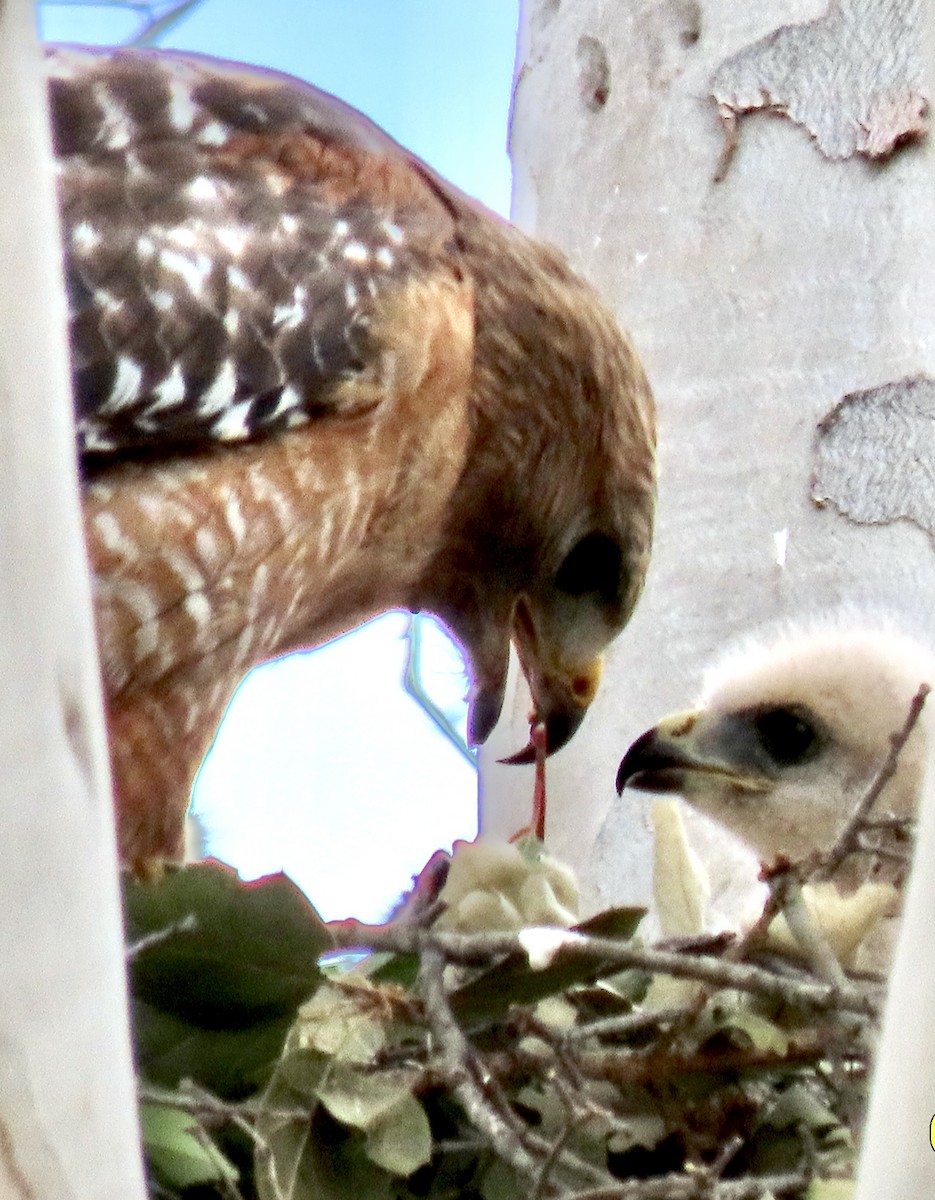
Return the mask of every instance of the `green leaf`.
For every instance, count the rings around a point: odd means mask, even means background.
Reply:
[[[255,1162],[255,1183],[260,1200],[297,1200],[313,1194],[308,1189],[310,1180],[302,1175],[308,1176],[307,1156],[310,1148],[314,1154],[311,1121],[286,1121],[269,1124],[260,1121],[259,1129],[264,1140],[265,1149],[257,1151]],[[323,1200],[327,1200],[327,1194],[322,1190]]]
[[[532,1004],[576,984],[591,981],[602,975],[607,961],[598,954],[586,955],[577,948],[571,953],[559,948],[545,969],[533,969],[526,954],[517,952],[455,991],[450,998],[452,1010],[459,1022],[468,1026],[497,1019],[514,1004]],[[573,931],[598,936],[631,937],[645,913],[643,909],[627,908],[610,910],[575,927]]]
[[[480,1181],[480,1194],[484,1200],[528,1200],[529,1192],[529,1181],[501,1160],[495,1159],[484,1173]]]
[[[199,1138],[194,1131],[199,1128],[197,1120],[191,1114],[158,1104],[143,1104],[140,1109],[143,1146],[151,1165],[167,1185],[179,1189],[226,1180],[236,1181],[239,1175],[236,1169],[216,1147],[204,1138]]]
[[[123,888],[129,945],[166,930],[168,935],[140,951],[131,962],[131,977],[134,995],[189,1022],[209,1028],[237,1028],[256,1017],[292,1010],[315,989],[321,977],[316,960],[332,944],[328,931],[302,892],[283,873],[245,884],[230,867],[208,861],[169,872],[156,884],[127,879]]]
[[[370,976],[375,982],[384,983],[396,983],[407,989],[411,989],[417,979],[420,963],[418,954],[387,954],[373,957],[377,960],[375,967]]]
[[[758,1119],[756,1129],[747,1146],[751,1169],[757,1173],[778,1173],[798,1169],[806,1153],[816,1151],[818,1169],[836,1174],[853,1171],[855,1154],[852,1138],[848,1130],[814,1092],[806,1080],[792,1085],[781,1091]]]
[[[829,1130],[837,1127],[840,1123],[838,1117],[804,1085],[793,1085],[784,1091],[770,1108],[764,1122],[779,1130],[800,1126],[807,1128],[815,1134],[820,1135]]]
[[[170,871],[157,884],[125,879],[124,900],[129,946],[140,946],[129,965],[138,1063],[144,1076],[170,1087],[187,1076],[227,1098],[241,1097],[266,1079],[299,1004],[316,990],[322,978],[317,957],[332,944],[327,929],[299,889],[283,874],[246,884],[222,863],[205,862]]]
[[[276,1074],[264,1097],[264,1112],[258,1120],[257,1127],[263,1149],[257,1151],[255,1158],[255,1183],[259,1200],[363,1200],[391,1200],[394,1194],[393,1176],[376,1165],[367,1155],[364,1135],[337,1122],[320,1105],[311,1107]],[[304,1107],[309,1109],[307,1116],[292,1118],[281,1114]]]
[[[393,1176],[407,1176],[431,1160],[432,1142],[428,1118],[411,1092],[420,1074],[410,1067],[370,1071],[373,1058],[386,1045],[388,1012],[379,992],[369,981],[345,975],[340,985],[327,982],[301,1007],[281,1060],[264,1095],[259,1131],[269,1150],[255,1157],[260,1200],[354,1200],[390,1197]],[[307,1118],[284,1116],[297,1110],[307,1112]]]
[[[852,1200],[856,1183],[852,1180],[838,1179],[816,1179],[810,1183],[804,1195],[804,1200]]]
[[[741,1034],[745,1043],[761,1051],[773,1051],[779,1054],[785,1054],[789,1045],[790,1037],[772,1021],[753,1011],[742,1000],[732,1007],[727,1007],[719,1000],[717,1005],[706,1011],[704,1021],[701,1026],[702,1041],[706,1027],[711,1032],[727,1031],[732,1034]]]
[[[332,1058],[311,1049],[295,1049],[295,1039],[293,1035],[288,1039],[284,1053],[276,1070],[274,1083],[286,1086],[296,1095],[296,1103],[311,1108],[318,1102],[318,1090],[332,1069]]]
[[[624,1127],[616,1129],[610,1137],[608,1143],[608,1148],[612,1153],[622,1154],[636,1147],[654,1149],[669,1133],[665,1122],[658,1112],[648,1111],[643,1113],[634,1113],[627,1116]]]
[[[432,1159],[432,1137],[428,1119],[421,1104],[411,1093],[407,1094],[368,1130],[365,1147],[368,1157],[379,1166],[397,1176],[408,1176]]]
[[[365,1073],[343,1064],[336,1064],[318,1089],[318,1097],[332,1115],[341,1122],[367,1131],[379,1122],[395,1107],[411,1094],[416,1075],[414,1071],[401,1069],[385,1070],[378,1073]]]
[[[628,906],[608,909],[573,927],[578,932],[597,937],[609,937],[627,940],[633,937],[647,911],[645,908]]]
[[[372,1062],[375,1055],[386,1043],[386,1033],[382,1023],[375,1014],[376,1008],[375,991],[363,981],[356,986],[339,987],[329,983],[322,986],[300,1009],[295,1028],[295,1043],[298,1047],[315,1049],[340,1061],[364,1064]]]
[[[615,972],[610,975],[603,976],[592,984],[580,986],[575,993],[576,1002],[586,1005],[588,1010],[595,1016],[606,1015],[618,1015],[633,1011],[634,1005],[642,1003],[651,985],[656,977],[644,970],[634,968]]]
[[[291,1016],[259,1023],[242,1030],[206,1030],[179,1020],[134,999],[131,1004],[137,1061],[143,1074],[151,1082],[174,1088],[183,1079],[191,1079],[223,1099],[241,1099],[265,1084],[278,1059],[291,1023]]]

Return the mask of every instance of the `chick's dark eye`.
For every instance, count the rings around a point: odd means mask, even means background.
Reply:
[[[816,729],[803,714],[789,709],[777,708],[761,712],[753,718],[753,724],[761,745],[774,762],[782,766],[791,766],[812,758],[819,748],[819,738]]]

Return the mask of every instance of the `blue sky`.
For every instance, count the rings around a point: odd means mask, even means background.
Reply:
[[[312,654],[299,655],[259,669],[241,686],[196,786],[196,805],[207,829],[208,851],[234,863],[248,877],[285,868],[328,918],[351,915],[370,920],[381,916],[435,849],[476,832],[476,774],[399,685],[405,659],[405,617],[395,613]],[[358,107],[459,186],[503,213],[510,208],[510,172],[506,144],[517,18],[517,0],[206,0],[160,44],[274,68],[302,77]],[[40,7],[42,35],[50,40],[108,44],[132,39],[140,18],[125,7],[64,4]],[[440,633],[427,631],[428,680],[441,706],[458,712],[467,685],[460,660]]]

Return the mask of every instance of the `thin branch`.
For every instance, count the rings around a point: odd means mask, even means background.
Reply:
[[[202,0],[181,0],[167,12],[158,17],[152,15],[152,6],[150,10],[151,14],[148,24],[127,44],[133,47],[143,47],[152,46],[201,4]]]
[[[761,1200],[768,1196],[780,1197],[800,1195],[810,1183],[810,1176],[803,1172],[778,1175],[767,1175],[740,1180],[720,1181],[712,1186],[704,1172],[697,1175],[675,1174],[651,1179],[622,1183],[616,1186],[564,1193],[560,1200]]]
[[[553,1142],[541,1166],[540,1173],[530,1200],[544,1200],[550,1193],[550,1177],[553,1173],[557,1165],[562,1159],[567,1148],[568,1142],[573,1133],[588,1117],[580,1116],[568,1121]]]
[[[770,871],[766,878],[768,893],[764,906],[757,920],[737,943],[727,949],[724,957],[731,961],[740,961],[746,958],[752,950],[758,948],[766,939],[769,928],[775,918],[782,912],[785,905],[788,891],[796,876],[797,867],[784,860],[779,867]]]
[[[308,1122],[308,1108],[282,1109],[271,1109],[260,1105],[254,1100],[238,1103],[225,1101],[190,1081],[183,1081],[177,1091],[153,1085],[140,1081],[137,1090],[139,1101],[185,1112],[208,1124],[230,1123],[236,1126],[258,1145],[265,1146],[265,1141],[257,1132],[254,1123],[259,1115],[283,1122]]]
[[[120,8],[149,13],[154,6],[151,0],[94,0],[94,7],[103,8]],[[88,0],[40,0],[40,7],[84,7],[88,5]]]
[[[714,1076],[744,1071],[770,1071],[819,1062],[827,1058],[832,1050],[827,1034],[816,1032],[810,1037],[801,1034],[783,1051],[741,1047],[711,1051],[680,1052],[652,1050],[639,1054],[628,1051],[609,1050],[584,1052],[577,1056],[576,1067],[585,1079],[640,1086],[697,1075]],[[554,1068],[554,1057],[544,1049],[526,1046],[490,1052],[486,1060],[491,1069],[505,1079],[529,1072],[542,1073]],[[855,1049],[849,1054],[853,1060],[857,1053]]]
[[[471,1050],[450,1010],[445,989],[443,976],[445,961],[439,949],[428,945],[422,952],[419,974],[419,987],[425,1001],[426,1021],[439,1049],[454,1094],[465,1110],[473,1125],[504,1160],[528,1180],[535,1181],[538,1175],[538,1168],[535,1160],[522,1144],[511,1127],[496,1114],[484,1097],[467,1065]]]
[[[473,768],[477,767],[476,755],[443,711],[429,695],[422,678],[422,635],[421,620],[418,614],[410,614],[404,636],[407,644],[407,649],[403,680],[403,687],[456,750]]]
[[[712,1182],[719,1182],[724,1172],[743,1146],[743,1139],[735,1134],[727,1142],[722,1148],[715,1161],[708,1170]]]
[[[502,1114],[508,1114],[516,1120],[522,1141],[526,1148],[543,1160],[552,1156],[554,1144],[521,1123],[511,1107],[509,1099],[497,1075],[489,1070],[490,1058],[488,1054],[478,1072],[484,1076],[482,1088]],[[560,1146],[555,1161],[580,1181],[594,1186],[603,1184],[612,1177],[606,1172],[585,1161],[573,1152]],[[550,1080],[554,1087],[556,1081]]]
[[[880,859],[904,865],[910,863],[912,858],[912,849],[908,846],[904,849],[896,849],[876,844],[866,832],[860,832],[857,839],[857,848],[863,852]]]
[[[219,1180],[214,1181],[215,1188],[219,1189],[227,1200],[245,1200],[244,1195],[233,1178],[226,1172],[221,1171]],[[201,1147],[208,1155],[217,1154],[217,1149],[209,1134],[199,1121],[191,1132]]]
[[[556,930],[556,952],[566,959],[586,958],[599,961],[603,970],[632,967],[727,988],[776,997],[788,1003],[821,1011],[835,1008],[872,1017],[878,1016],[878,1007],[863,991],[851,985],[835,986],[802,978],[782,977],[754,965],[642,948],[627,941]],[[512,954],[526,954],[521,934],[497,933],[467,934],[401,927],[369,926],[348,920],[328,926],[338,946],[368,947],[406,953],[425,953],[430,947],[443,955],[447,961],[464,965],[489,965],[493,960]]]
[[[140,30],[127,44],[133,47],[152,46],[203,2],[200,0],[179,0],[167,8],[156,0],[94,0],[94,7],[123,9],[143,17],[144,23]],[[65,7],[86,5],[89,0],[40,0],[44,7]],[[164,11],[156,13],[161,7]]]
[[[429,1031],[437,1044],[449,1085],[474,1126],[500,1157],[537,1187],[541,1178],[541,1162],[551,1154],[552,1147],[546,1140],[526,1130],[521,1137],[512,1121],[504,1118],[485,1093],[496,1092],[499,1107],[508,1103],[495,1077],[479,1062],[451,1012],[444,984],[445,957],[437,947],[428,944],[422,951],[419,975],[419,987],[425,1002],[425,1016]],[[564,1169],[591,1183],[602,1183],[611,1176],[560,1148],[558,1159]],[[552,1188],[548,1187],[543,1196],[553,1196]],[[477,1081],[484,1077],[483,1086]]]
[[[868,831],[892,831],[908,838],[913,835],[916,821],[914,816],[901,816],[891,813],[887,813],[864,820],[864,828]]]
[[[198,928],[198,922],[195,914],[187,914],[186,916],[163,929],[155,931],[138,939],[134,942],[127,945],[125,953],[127,963],[132,963],[140,954],[173,938],[180,934],[196,932]]]
[[[681,1020],[692,1009],[682,1007],[656,1010],[652,1012],[633,1012],[625,1015],[598,1019],[578,1025],[566,1031],[562,1036],[566,1045],[591,1038],[623,1037],[656,1029],[660,1026]]]
[[[922,684],[912,700],[906,720],[901,730],[890,737],[890,751],[864,795],[854,809],[833,846],[822,858],[820,864],[812,874],[812,878],[819,880],[829,879],[849,855],[859,849],[858,838],[870,812],[885,787],[896,771],[900,754],[919,719],[927,697],[931,689],[928,684]]]

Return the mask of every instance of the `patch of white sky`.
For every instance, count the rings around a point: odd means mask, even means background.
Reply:
[[[389,614],[311,654],[294,655],[256,670],[241,684],[196,783],[194,806],[205,832],[205,851],[235,865],[246,879],[283,869],[305,890],[325,918],[380,919],[435,850],[476,834],[477,773],[401,686],[406,656],[406,616]],[[506,144],[519,0],[205,0],[167,33],[160,45],[288,72],[332,92],[361,110],[458,186],[504,214],[509,211],[511,180]],[[67,4],[40,6],[41,34],[48,40],[102,45],[128,41],[140,30],[140,15],[120,5]],[[440,630],[427,622],[424,632],[424,675],[433,701],[464,730],[466,679],[462,658]]]

